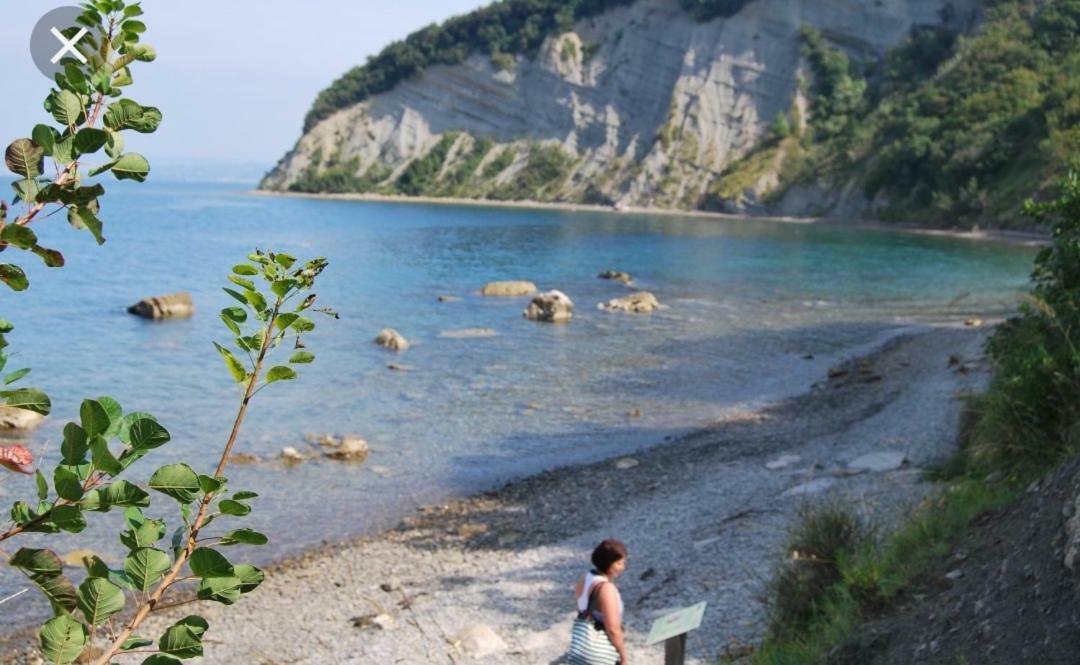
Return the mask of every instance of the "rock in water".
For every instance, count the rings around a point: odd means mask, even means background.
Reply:
[[[497,281],[486,284],[481,290],[481,294],[485,296],[502,297],[516,297],[532,295],[536,293],[538,289],[534,283],[527,281]]]
[[[129,307],[127,311],[132,314],[152,319],[175,318],[191,317],[194,312],[193,302],[190,294],[185,291],[167,295],[146,298]]]
[[[287,446],[282,449],[280,455],[281,459],[287,463],[296,463],[303,462],[306,458],[295,447]]]
[[[408,349],[410,344],[402,335],[392,328],[386,328],[379,332],[374,341],[377,344],[393,351],[399,352]]]
[[[608,280],[618,281],[627,285],[631,284],[633,280],[630,274],[622,271],[612,270],[609,269],[599,274],[597,278]]]
[[[350,461],[361,461],[365,459],[369,452],[369,448],[368,444],[364,439],[353,436],[344,436],[336,446],[324,453],[326,457],[334,459]]]
[[[572,317],[574,305],[567,295],[555,289],[535,296],[529,306],[523,313],[524,318],[536,321],[556,323],[569,322]]]
[[[620,298],[614,299],[599,305],[599,309],[605,309],[613,311],[619,311],[635,313],[649,313],[661,308],[662,306],[653,294],[643,291]]]
[[[9,406],[0,406],[0,430],[17,431],[27,431],[35,428],[44,420],[44,416],[33,411]]]
[[[443,338],[454,339],[493,337],[498,334],[494,329],[488,328],[466,328],[468,329],[451,330],[440,332],[439,337]]]
[[[453,641],[465,654],[478,659],[504,651],[508,648],[506,643],[490,626],[483,624],[477,624],[465,628],[454,636]]]

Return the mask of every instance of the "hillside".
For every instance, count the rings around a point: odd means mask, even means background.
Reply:
[[[262,189],[304,192],[346,192],[570,202],[771,214],[894,219],[941,225],[1011,224],[1018,201],[1040,190],[1061,170],[1070,147],[1080,143],[1076,35],[1080,6],[1076,0],[911,0],[846,1],[772,0],[507,0],[409,36],[344,75],[319,96],[306,118],[304,135],[260,183]]]

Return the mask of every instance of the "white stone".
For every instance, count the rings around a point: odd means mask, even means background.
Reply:
[[[466,654],[474,658],[482,658],[505,651],[508,647],[505,641],[489,626],[485,624],[476,624],[465,628],[454,635],[452,642]]]
[[[44,420],[44,416],[33,411],[4,405],[0,405],[0,430],[8,430],[25,431],[34,429]]]
[[[564,292],[553,290],[535,296],[530,304],[523,313],[524,318],[536,321],[555,323],[562,323],[570,321],[573,315],[574,303]]]
[[[837,481],[832,478],[818,478],[791,488],[783,492],[780,496],[811,496],[823,493],[832,487]]]
[[[616,469],[623,470],[629,469],[638,466],[639,462],[635,458],[627,457],[616,460],[615,465]]]
[[[400,352],[408,349],[410,344],[406,338],[397,331],[391,328],[387,328],[380,331],[374,340],[374,343],[394,351]]]
[[[876,472],[892,471],[901,468],[907,461],[906,456],[902,453],[891,451],[881,451],[864,454],[849,463],[848,467],[852,469],[859,469],[867,471]]]
[[[369,445],[365,440],[359,437],[351,436],[345,436],[333,447],[323,454],[327,457],[334,459],[352,461],[361,461],[366,458],[369,452]]]
[[[287,446],[282,448],[280,455],[281,459],[287,462],[301,462],[306,459],[304,455],[300,453],[297,449],[291,446]]]
[[[619,311],[633,313],[650,313],[662,308],[662,306],[653,294],[648,292],[639,292],[624,297],[612,299],[606,303],[602,303],[598,305],[598,309],[613,311]]]
[[[501,281],[491,282],[485,285],[481,290],[481,294],[485,296],[496,297],[518,297],[531,295],[537,292],[538,289],[534,283],[527,281],[518,280],[514,281]]]
[[[800,461],[801,461],[801,456],[796,454],[784,454],[777,458],[766,463],[765,467],[770,470],[778,470],[786,468]]]

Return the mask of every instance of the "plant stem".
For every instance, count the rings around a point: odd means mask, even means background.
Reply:
[[[215,495],[211,492],[204,494],[196,517],[188,534],[185,545],[170,569],[146,602],[141,605],[134,616],[106,650],[94,661],[94,665],[108,665],[112,657],[118,653],[122,645],[151,613],[156,609],[164,594],[177,579],[181,570],[197,546],[198,533],[206,518],[209,507]],[[283,300],[279,296],[268,321],[263,341],[230,434],[215,472],[215,477],[220,476],[226,466],[246,414],[247,408],[255,389],[263,363],[274,337],[273,332]]]

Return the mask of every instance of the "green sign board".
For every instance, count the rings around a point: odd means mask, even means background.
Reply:
[[[651,645],[694,630],[700,626],[707,602],[702,602],[695,605],[674,611],[658,618],[654,621],[647,640],[647,644]]]

